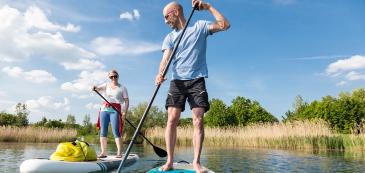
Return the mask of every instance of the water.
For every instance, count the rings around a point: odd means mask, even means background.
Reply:
[[[364,153],[360,152],[355,153],[345,152],[324,152],[292,151],[264,149],[230,148],[204,148],[202,155],[202,161],[203,165],[217,172],[222,172],[233,173],[240,172],[244,173],[257,172],[280,172],[284,173],[289,172],[359,172],[365,172],[365,163]],[[57,144],[38,144],[30,143],[26,144],[14,143],[0,143],[0,172],[19,172],[19,167],[22,161],[32,158],[46,158],[55,151]],[[139,154],[140,160],[132,166],[122,170],[125,172],[145,172],[152,168],[163,164],[165,160],[158,157],[150,146],[134,146],[132,152]],[[182,147],[176,149],[175,160],[177,161],[181,160],[192,161],[192,148]],[[115,154],[115,148],[110,148],[109,153]],[[100,147],[95,145],[98,152]]]

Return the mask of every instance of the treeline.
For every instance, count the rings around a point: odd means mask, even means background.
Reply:
[[[211,106],[205,117],[205,124],[212,127],[231,126],[244,126],[248,124],[270,122],[277,122],[277,119],[263,108],[260,105],[257,101],[252,101],[242,97],[238,97],[232,101],[232,105],[228,107],[220,99],[212,99],[210,102]],[[16,115],[9,114],[4,112],[0,113],[0,126],[30,126],[62,129],[67,128],[77,129],[78,132],[78,136],[85,136],[96,135],[98,134],[95,123],[90,121],[90,115],[85,115],[81,125],[76,123],[75,115],[70,114],[67,116],[66,121],[59,119],[48,119],[44,116],[40,121],[30,124],[28,122],[27,116],[29,113],[25,104],[18,103],[16,107]],[[132,123],[133,127],[125,120],[124,127],[124,138],[127,140],[131,138],[142,116],[148,104],[147,102],[138,104],[137,106],[131,108],[126,117],[127,120]],[[167,112],[158,108],[157,106],[152,106],[141,130],[143,134],[148,128],[155,127],[165,127],[167,119]],[[192,126],[192,118],[181,118],[179,122],[179,126]],[[109,137],[112,137],[112,133],[109,133]],[[95,112],[96,117],[97,112]]]
[[[19,127],[28,126],[29,122],[27,116],[29,113],[25,104],[18,103],[15,108],[15,115],[4,112],[0,112],[0,126],[15,126]]]
[[[0,126],[5,126],[26,127],[30,126],[37,127],[54,128],[63,129],[68,128],[72,129],[76,129],[78,131],[78,135],[82,135],[93,134],[95,130],[95,126],[90,120],[90,116],[85,114],[83,122],[81,125],[76,123],[75,115],[69,114],[64,122],[62,119],[55,120],[45,118],[44,116],[41,121],[33,123],[29,123],[28,116],[29,112],[27,108],[26,104],[18,103],[15,108],[15,114],[12,114],[4,112],[0,112]]]
[[[207,126],[215,127],[238,126],[245,126],[250,124],[263,123],[269,123],[278,122],[278,119],[276,118],[270,113],[263,108],[259,103],[260,102],[250,100],[239,96],[232,100],[232,104],[230,106],[226,106],[222,100],[216,99],[212,99],[210,102],[210,110],[206,114],[204,121]]]
[[[359,133],[365,123],[365,89],[358,89],[350,93],[341,92],[338,97],[326,96],[318,101],[316,100],[310,103],[305,102],[301,96],[297,96],[292,110],[288,110],[283,117],[283,122],[297,120],[307,120],[320,119],[324,120],[335,130],[340,133]],[[259,102],[238,96],[227,106],[221,99],[214,99],[210,100],[210,109],[205,115],[204,121],[206,126],[215,127],[225,127],[246,126],[251,124],[264,123],[271,123],[278,122],[278,119],[260,105]],[[67,117],[66,121],[48,119],[44,117],[41,121],[31,124],[30,125],[27,116],[29,113],[25,104],[17,103],[16,108],[15,115],[3,112],[0,113],[0,126],[32,126],[52,128],[70,128],[77,129],[79,135],[97,135],[98,131],[96,130],[95,123],[90,121],[90,115],[85,115],[81,125],[76,123],[75,116],[70,114]],[[147,129],[153,127],[166,127],[167,114],[165,110],[161,110],[156,106],[152,106],[142,128],[142,134]],[[126,117],[136,128],[146,108],[148,103],[145,102],[131,108]],[[124,138],[129,139],[133,134],[135,129],[125,121],[124,132]],[[179,126],[192,126],[192,118],[181,118],[179,122]],[[95,111],[95,116],[98,114]]]
[[[293,110],[286,111],[285,117],[283,117],[283,121],[302,120],[322,119],[326,121],[332,128],[340,133],[346,133],[344,134],[352,133],[359,134],[363,128],[365,120],[365,89],[357,89],[351,93],[341,92],[337,98],[330,96],[325,96],[319,101],[316,100],[310,103],[305,102],[301,96],[297,96],[296,99]]]

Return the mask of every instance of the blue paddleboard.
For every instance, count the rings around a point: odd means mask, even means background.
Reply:
[[[174,163],[173,166],[174,169],[173,170],[165,171],[161,171],[160,167],[158,167],[154,168],[147,172],[148,173],[195,173],[195,171],[192,164],[191,163],[183,162],[177,162],[179,163]],[[207,168],[203,167],[204,170],[208,173],[215,173]]]

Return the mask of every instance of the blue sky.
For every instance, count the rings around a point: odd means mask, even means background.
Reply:
[[[90,114],[92,122],[96,120],[97,105],[101,102],[100,98],[90,91],[90,86],[107,81],[107,71],[117,69],[121,75],[120,82],[126,86],[130,95],[131,107],[149,99],[155,87],[154,80],[162,54],[160,50],[163,38],[171,30],[163,21],[162,9],[170,1],[145,0],[75,1],[19,1],[1,0],[0,5],[0,89],[0,111],[13,112],[15,104],[19,102],[27,104],[30,111],[29,120],[36,123],[44,116],[50,119],[65,119],[68,114],[73,114],[80,123],[85,114]],[[215,34],[208,39],[207,59],[209,71],[207,85],[210,98],[219,98],[228,105],[237,95],[259,101],[264,108],[279,118],[292,107],[295,97],[300,94],[308,103],[327,95],[337,96],[341,91],[350,92],[355,88],[365,87],[365,10],[365,1],[359,0],[346,1],[340,0],[260,0],[256,1],[240,0],[213,1],[208,1],[221,12],[231,22],[231,27],[228,31]],[[165,81],[153,105],[163,108],[168,86]],[[198,11],[193,15],[192,22],[202,19],[207,20],[215,20],[208,11]],[[191,12],[190,1],[181,1],[186,16]],[[182,116],[189,117],[191,112],[185,111]]]

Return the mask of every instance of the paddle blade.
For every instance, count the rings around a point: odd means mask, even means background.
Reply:
[[[167,152],[164,150],[158,147],[154,146],[153,147],[153,148],[156,154],[160,157],[166,157],[167,156]]]

